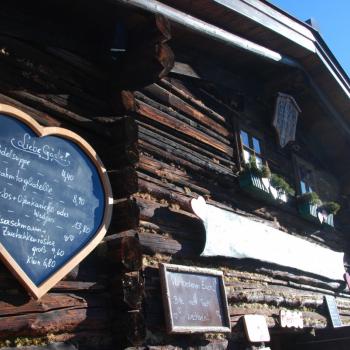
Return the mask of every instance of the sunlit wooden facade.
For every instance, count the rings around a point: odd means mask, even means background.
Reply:
[[[201,196],[210,205],[244,217],[336,252],[345,252],[344,274],[348,267],[350,211],[350,164],[347,157],[350,144],[350,80],[316,30],[265,1],[253,0],[206,0],[200,1],[172,0],[110,0],[106,1],[4,1],[0,18],[0,102],[23,110],[44,126],[60,126],[76,132],[94,147],[107,169],[114,197],[113,218],[106,237],[95,251],[39,301],[32,300],[6,268],[0,264],[0,347],[34,346],[38,349],[56,346],[66,349],[247,349],[248,345],[241,319],[244,314],[260,314],[266,316],[271,336],[270,349],[331,349],[329,338],[336,342],[336,349],[349,348],[347,328],[332,329],[324,300],[325,295],[335,296],[343,326],[350,325],[350,293],[345,281],[324,277],[258,260],[201,256],[206,234],[202,222],[191,207],[191,200]],[[231,334],[168,335],[166,331],[159,276],[159,262],[223,270],[230,313]],[[295,193],[284,201],[270,200],[245,190],[239,180],[251,156],[287,181]],[[282,93],[289,96],[298,109],[295,135],[282,146],[273,123],[277,97]],[[316,214],[313,222],[302,216],[298,207],[302,193],[316,191],[323,202],[336,201],[342,206],[331,223],[321,224]],[[278,321],[281,309],[302,311],[304,329],[282,328]]]

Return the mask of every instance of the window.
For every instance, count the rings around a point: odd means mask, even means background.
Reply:
[[[314,167],[313,165],[299,157],[295,157],[296,161],[296,170],[297,186],[299,194],[303,194],[309,192],[316,192],[323,201],[334,201],[339,195],[339,184],[337,178],[331,174],[327,171]]]
[[[240,136],[242,149],[243,159],[244,163],[248,163],[251,156],[255,156],[257,165],[259,167],[261,167],[263,163],[262,151],[261,144],[261,140],[247,132],[248,131],[241,130],[240,132]]]
[[[297,182],[297,186],[299,194],[303,194],[309,192],[317,191],[315,184],[315,182],[314,175],[315,171],[312,165],[299,157],[295,156],[294,157],[295,166],[296,172]]]
[[[303,166],[299,166],[299,170],[300,186],[300,193],[302,194],[313,191],[312,178],[312,172],[311,170],[306,168]]]

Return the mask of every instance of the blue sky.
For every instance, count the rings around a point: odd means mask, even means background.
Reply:
[[[314,18],[318,24],[321,35],[334,55],[350,77],[350,0],[274,0],[270,0],[270,2],[297,18],[304,21],[310,18]]]

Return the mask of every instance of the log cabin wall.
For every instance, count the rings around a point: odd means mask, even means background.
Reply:
[[[327,312],[323,303],[323,294],[335,295],[344,325],[350,321],[350,296],[341,283],[254,261],[200,257],[205,235],[202,223],[193,213],[189,201],[201,194],[209,203],[336,250],[344,250],[344,236],[341,231],[330,234],[299,218],[293,201],[282,209],[247,197],[238,187],[238,174],[242,163],[239,138],[239,126],[252,127],[263,135],[265,151],[272,169],[293,182],[292,151],[277,148],[270,122],[275,94],[287,79],[272,79],[262,75],[255,79],[243,72],[233,73],[227,68],[219,69],[204,61],[204,76],[192,76],[198,65],[186,65],[183,58],[192,51],[173,42],[169,21],[161,17],[91,4],[85,8],[78,0],[73,6],[67,2],[34,5],[16,1],[4,5],[0,23],[1,46],[0,57],[0,102],[12,105],[27,112],[43,125],[66,127],[85,137],[96,150],[107,168],[113,189],[115,208],[111,225],[105,239],[93,253],[39,301],[31,300],[5,267],[1,265],[0,330],[0,347],[43,345],[54,342],[67,342],[63,347],[96,348],[132,348],[169,349],[195,347],[207,349],[245,348],[246,344],[240,319],[246,313],[266,314],[273,336],[273,349],[280,349],[289,336],[282,332],[284,339],[279,338],[278,312],[282,308],[302,310],[306,327],[323,328],[327,325]],[[232,332],[227,336],[217,334],[170,336],[166,335],[159,280],[158,262],[167,262],[220,269],[224,272],[229,302]],[[114,45],[113,34],[121,23],[126,26],[129,40],[126,53],[112,57],[110,49]],[[309,161],[318,163],[310,151]],[[273,85],[269,91],[260,90],[265,87]]]
[[[0,19],[0,71],[0,103],[11,105],[27,113],[44,126],[59,126],[74,131],[87,140],[97,152],[108,171],[114,195],[114,208],[112,222],[105,241],[77,267],[38,301],[31,299],[4,265],[0,262],[0,347],[43,348],[52,343],[63,349],[88,348],[101,349],[122,348],[122,344],[118,343],[122,330],[114,325],[126,314],[120,286],[122,285],[121,273],[131,267],[124,258],[124,265],[120,257],[121,243],[114,235],[131,227],[136,216],[132,214],[134,207],[128,196],[137,189],[134,174],[136,132],[129,118],[120,112],[118,95],[111,87],[114,60],[109,50],[113,45],[113,30],[120,19],[110,13],[108,7],[90,9],[88,5],[83,11],[78,2],[38,2],[34,4],[20,1],[6,2],[2,4]],[[116,251],[116,256],[109,254],[110,250]]]
[[[320,278],[286,268],[273,266],[257,261],[200,257],[205,233],[201,222],[193,213],[189,204],[192,197],[203,196],[210,204],[245,216],[317,244],[339,251],[348,250],[346,236],[339,225],[336,230],[324,229],[301,218],[297,212],[295,198],[285,205],[270,205],[245,195],[239,187],[238,178],[242,160],[239,136],[239,128],[255,130],[264,142],[264,153],[272,171],[284,176],[293,187],[297,186],[294,171],[293,156],[298,155],[322,170],[323,164],[304,141],[307,130],[302,121],[298,130],[296,146],[281,149],[271,124],[277,90],[260,91],[255,84],[264,85],[264,77],[254,82],[243,73],[236,76],[236,86],[243,81],[246,85],[253,84],[244,92],[240,89],[228,88],[226,83],[210,77],[209,71],[219,68],[208,65],[206,78],[192,75],[198,70],[196,65],[191,66],[177,61],[183,50],[174,47],[175,64],[172,73],[156,82],[136,90],[123,92],[123,102],[138,126],[139,161],[136,166],[139,192],[133,196],[139,210],[139,225],[137,237],[143,253],[142,280],[143,297],[139,312],[144,316],[135,323],[136,338],[129,337],[134,346],[147,345],[154,349],[194,346],[208,348],[245,348],[247,345],[240,320],[244,314],[262,314],[267,317],[274,350],[296,345],[291,332],[281,330],[278,319],[279,311],[283,308],[302,311],[306,328],[324,329],[328,323],[328,315],[323,299],[323,295],[335,295],[343,324],[350,324],[350,294],[343,283]],[[216,268],[223,271],[228,295],[232,332],[229,336],[214,335],[194,336],[166,335],[158,268],[160,262]],[[285,90],[297,93],[289,84],[281,85]],[[221,69],[228,80],[234,73]],[[139,336],[141,326],[143,330],[143,338]]]

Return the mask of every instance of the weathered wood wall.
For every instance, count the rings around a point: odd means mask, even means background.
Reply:
[[[191,210],[189,203],[191,199],[200,195],[205,197],[208,203],[261,221],[268,225],[332,249],[343,251],[347,249],[346,239],[340,230],[320,230],[318,226],[307,222],[298,216],[295,200],[284,206],[273,206],[251,199],[241,192],[238,185],[238,177],[240,157],[237,136],[239,125],[254,127],[263,136],[267,158],[272,170],[284,176],[294,185],[294,173],[291,150],[278,150],[274,133],[270,125],[274,107],[260,102],[265,96],[248,95],[240,96],[237,92],[198,78],[189,78],[179,69],[174,73],[158,82],[132,92],[123,92],[123,102],[138,126],[138,141],[140,156],[137,168],[139,192],[133,196],[139,211],[139,225],[137,237],[143,253],[142,284],[144,295],[142,306],[138,310],[144,317],[137,319],[136,326],[138,337],[133,338],[134,346],[151,343],[156,347],[162,345],[184,347],[190,345],[225,348],[228,344],[244,344],[240,317],[249,312],[266,315],[273,336],[280,334],[278,315],[281,308],[303,311],[305,327],[326,328],[328,315],[323,300],[323,294],[336,295],[343,324],[350,323],[350,296],[344,284],[253,261],[199,257],[205,233],[201,223]],[[232,334],[226,338],[218,336],[186,337],[166,335],[160,290],[158,262],[168,262],[186,265],[213,267],[224,271],[230,309]],[[141,323],[143,328],[143,339],[139,332]],[[244,99],[244,108],[238,102]]]
[[[128,229],[133,220],[129,195],[136,190],[132,178],[134,157],[133,152],[136,134],[128,117],[118,112],[119,105],[118,92],[111,89],[113,79],[112,64],[108,48],[111,32],[106,30],[117,22],[117,18],[104,14],[105,21],[98,21],[99,9],[91,14],[87,8],[82,9],[72,4],[69,8],[55,2],[48,4],[40,1],[35,4],[16,2],[4,2],[0,17],[0,102],[19,108],[33,117],[44,126],[60,126],[74,131],[86,139],[96,150],[107,167],[115,198],[114,213],[107,240],[108,244],[104,242],[86,259],[39,301],[32,300],[1,262],[0,267],[0,347],[42,345],[53,342],[69,342],[81,348],[120,348],[122,344],[115,345],[118,339],[118,328],[114,329],[114,322],[126,311],[119,306],[121,297],[118,283],[123,266],[120,259],[108,260],[108,251],[115,233]],[[121,246],[118,241],[112,248],[119,252]],[[58,346],[69,349],[69,345]],[[75,21],[79,13],[80,21]]]
[[[213,205],[245,215],[287,232],[335,249],[344,250],[345,238],[341,232],[322,231],[298,217],[294,202],[282,208],[267,205],[248,197],[239,190],[237,176],[241,165],[237,133],[240,125],[254,125],[264,136],[266,152],[271,168],[293,182],[293,170],[290,152],[277,150],[270,124],[271,101],[266,101],[259,79],[253,80],[243,74],[239,76],[206,62],[200,69],[206,73],[205,77],[191,77],[191,71],[177,60],[171,44],[171,31],[168,21],[161,17],[144,16],[109,10],[108,6],[87,6],[82,13],[79,3],[66,12],[68,1],[49,9],[43,3],[37,8],[17,2],[5,5],[0,18],[0,101],[22,109],[44,125],[66,127],[86,138],[96,150],[107,168],[113,189],[115,208],[111,225],[107,235],[96,251],[39,301],[31,300],[4,266],[0,265],[0,347],[32,345],[68,341],[82,348],[124,348],[128,346],[152,349],[176,349],[190,346],[211,349],[234,348],[245,344],[239,317],[247,313],[257,313],[266,315],[273,334],[280,334],[277,316],[281,307],[303,310],[306,327],[323,328],[327,322],[322,296],[326,294],[336,295],[343,323],[350,323],[350,296],[342,284],[251,261],[228,259],[205,259],[199,257],[204,241],[203,225],[190,209],[190,200],[200,195]],[[217,268],[224,271],[230,308],[232,331],[231,335],[166,336],[159,283],[158,262],[165,262]],[[127,52],[113,60],[109,51],[115,26],[122,18],[128,18],[127,28],[130,40]],[[74,21],[78,14],[83,21]],[[100,14],[105,21],[98,21]]]

